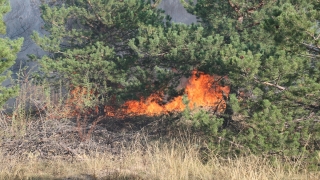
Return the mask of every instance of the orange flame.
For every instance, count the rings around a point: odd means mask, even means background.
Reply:
[[[212,76],[205,74],[201,72],[193,71],[191,76],[188,80],[185,89],[185,94],[188,98],[189,102],[189,108],[193,109],[197,107],[201,107],[210,108],[220,113],[224,111],[226,107],[226,103],[224,97],[229,95],[230,90],[230,86],[221,86],[215,80],[215,78],[221,78],[217,76]],[[166,114],[169,112],[180,112],[184,110],[186,106],[183,102],[182,96],[175,97],[174,99],[167,103],[163,105],[160,104],[163,95],[155,94],[151,94],[147,99],[141,98],[141,101],[130,100],[126,102],[117,110],[111,106],[105,106],[104,111],[105,115],[111,117],[120,117],[140,115],[154,116],[157,115]],[[67,108],[65,108],[66,116],[74,116],[78,115],[80,109],[84,108],[84,102],[87,92],[85,88],[76,88],[71,92],[72,96],[67,102]],[[86,113],[93,113],[99,109],[95,108],[97,109]]]
[[[223,96],[228,96],[230,91],[229,86],[221,86],[215,83],[214,76],[195,71],[193,71],[192,75],[189,79],[186,87],[185,92],[190,102],[188,108],[193,109],[196,107],[203,107],[216,108],[217,111],[220,112],[224,111],[226,107],[226,103]],[[175,97],[173,100],[164,105],[160,105],[158,102],[162,99],[158,94],[153,94],[145,100],[141,99],[140,101],[128,101],[123,105],[125,108],[125,113],[128,115],[146,115],[150,116],[164,114],[168,112],[177,111],[179,112],[185,110],[185,105],[182,100],[182,96]]]

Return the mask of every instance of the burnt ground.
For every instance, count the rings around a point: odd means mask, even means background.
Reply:
[[[7,125],[12,123],[8,120],[0,123],[0,149],[4,156],[11,156],[20,157],[26,156],[31,153],[39,154],[38,158],[47,159],[52,159],[61,158],[67,160],[72,160],[81,154],[89,154],[93,152],[110,152],[113,154],[120,154],[123,147],[128,147],[137,141],[140,145],[146,143],[146,139],[149,141],[170,138],[172,131],[176,130],[175,125],[179,117],[178,113],[170,115],[153,117],[147,117],[143,116],[123,118],[121,119],[109,117],[81,117],[69,119],[53,120],[37,120],[28,122],[26,126],[17,130],[11,126]]]

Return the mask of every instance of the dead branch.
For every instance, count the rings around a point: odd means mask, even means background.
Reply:
[[[275,87],[279,89],[280,90],[286,90],[286,88],[285,87],[274,84],[267,82],[261,82],[266,85]]]
[[[265,85],[275,87],[280,90],[282,90],[282,91],[287,89],[288,88],[275,84],[274,84],[267,82],[261,82],[256,79],[255,78],[255,82],[261,83]]]
[[[317,52],[320,52],[320,48],[311,44],[304,43],[300,43],[304,45],[305,45],[307,49]]]

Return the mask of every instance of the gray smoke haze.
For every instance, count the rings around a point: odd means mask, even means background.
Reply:
[[[7,34],[4,36],[12,39],[16,39],[22,37],[24,38],[24,43],[22,48],[18,55],[15,65],[10,68],[13,73],[13,77],[16,78],[17,77],[16,73],[18,73],[21,67],[29,67],[27,71],[33,71],[37,69],[37,65],[33,62],[28,62],[27,54],[34,54],[39,57],[43,56],[45,53],[41,48],[34,43],[30,37],[34,31],[38,32],[40,35],[47,34],[42,28],[44,24],[43,19],[42,21],[39,7],[41,4],[40,0],[10,0],[11,11],[5,15],[4,20],[6,24],[7,28]],[[188,13],[181,4],[179,0],[161,0],[163,1],[159,4],[159,8],[164,9],[166,13],[172,17],[172,21],[179,23],[191,24],[196,22],[196,17]],[[14,105],[15,100],[11,99],[6,104],[9,109]],[[7,81],[2,84],[7,87],[11,82]]]

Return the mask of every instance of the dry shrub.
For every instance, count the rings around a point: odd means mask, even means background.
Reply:
[[[3,109],[1,118],[8,118],[12,121],[12,125],[22,126],[33,120],[41,120],[65,118],[68,114],[70,109],[68,104],[66,104],[69,94],[65,87],[61,84],[58,86],[54,86],[50,85],[50,83],[45,81],[40,84],[33,77],[31,72],[27,72],[26,73],[24,69],[20,69],[17,80],[16,80],[20,87],[20,90],[18,96],[11,100]]]
[[[25,134],[25,131],[32,121],[39,120],[46,120],[55,118],[61,116],[61,109],[63,109],[63,101],[66,96],[61,91],[53,89],[46,85],[37,85],[32,82],[27,81],[20,84],[20,88],[19,95],[15,99],[12,110],[2,111],[1,117],[3,124],[5,121],[12,130],[12,134],[16,135],[20,134],[21,135]]]

